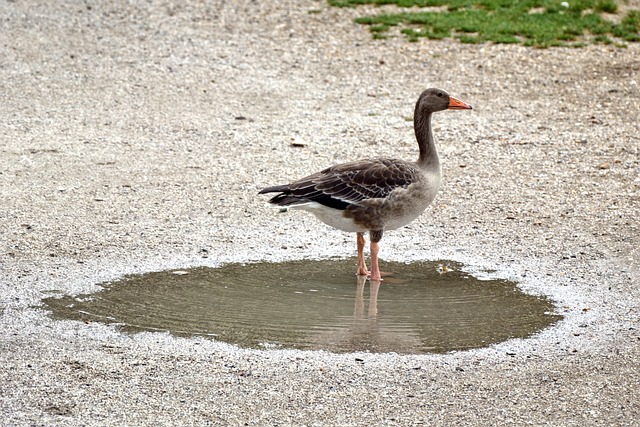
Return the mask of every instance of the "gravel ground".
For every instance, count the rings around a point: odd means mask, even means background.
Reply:
[[[0,311],[0,416],[2,425],[342,425],[640,425],[640,153],[640,46],[537,50],[505,45],[463,45],[448,41],[372,40],[367,29],[351,22],[360,11],[328,8],[323,1],[114,2],[41,2],[22,0],[0,2],[0,201]],[[410,119],[419,92],[429,86],[441,87],[474,106],[474,111],[440,112],[434,119],[444,171],[444,184],[435,204],[413,225],[384,235],[382,260],[449,259],[465,262],[470,271],[492,269],[492,276],[516,279],[526,291],[553,297],[565,321],[527,340],[513,340],[484,349],[434,356],[243,350],[210,340],[174,338],[163,334],[122,335],[106,325],[50,320],[39,300],[53,291],[70,294],[98,289],[96,283],[131,273],[234,261],[275,260],[354,255],[355,237],[328,228],[303,211],[281,215],[268,207],[255,191],[337,162],[378,155],[417,157]]]

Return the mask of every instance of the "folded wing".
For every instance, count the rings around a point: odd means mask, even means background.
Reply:
[[[373,159],[359,161],[333,166],[289,184],[265,188],[260,193],[279,192],[268,202],[281,206],[291,206],[314,202],[333,208],[343,210],[350,205],[359,203],[365,200],[388,197],[395,189],[405,188],[417,179],[418,171],[415,165],[401,160],[391,159]]]

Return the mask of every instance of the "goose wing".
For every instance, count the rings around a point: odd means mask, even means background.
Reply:
[[[352,162],[333,166],[284,186],[277,186],[264,189],[260,193],[277,192],[282,193],[270,199],[271,203],[283,206],[315,202],[334,208],[343,210],[352,204],[356,204],[365,200],[377,198],[387,198],[396,188],[405,188],[418,179],[419,171],[416,165],[405,161],[394,159],[374,159]]]

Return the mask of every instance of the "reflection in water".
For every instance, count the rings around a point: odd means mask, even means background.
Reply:
[[[551,314],[554,308],[548,300],[522,293],[513,283],[502,280],[478,280],[460,271],[458,264],[451,262],[420,262],[409,264],[386,262],[385,266],[393,270],[393,275],[382,282],[367,282],[363,277],[353,276],[353,260],[327,260],[323,261],[297,261],[282,263],[231,264],[216,268],[195,268],[176,274],[170,271],[131,276],[109,284],[100,292],[76,297],[48,298],[44,300],[54,317],[119,324],[125,332],[166,331],[183,336],[203,335],[245,347],[319,349],[338,352],[357,351],[411,353],[444,352],[485,346],[514,337],[526,337],[552,324],[561,317]]]
[[[395,351],[400,348],[415,348],[421,346],[416,337],[408,333],[394,333],[390,334],[383,331],[381,332],[377,322],[378,307],[377,306],[377,300],[381,282],[375,281],[370,281],[369,302],[366,327],[360,329],[358,334],[354,334],[352,341],[355,347],[359,346],[362,348],[372,351],[384,352]],[[365,283],[358,283],[358,286],[364,288]],[[363,301],[363,291],[360,296]],[[400,341],[409,341],[406,343],[400,343]]]
[[[378,323],[378,294],[382,283],[378,281],[368,282],[364,276],[357,276],[354,313],[351,327],[326,331],[306,338],[314,341],[318,348],[335,348],[356,349],[360,351],[379,352],[421,353],[420,349],[422,345],[419,336],[411,330],[390,330],[385,326],[385,322]],[[368,302],[365,298],[365,290],[369,282],[369,295]],[[394,292],[391,287],[388,292]]]
[[[373,346],[370,344],[378,341],[377,337],[379,336],[377,326],[377,298],[380,285],[379,281],[370,281],[368,307],[367,316],[364,315],[365,307],[364,291],[367,281],[365,276],[357,276],[357,282],[355,299],[354,320],[354,324],[349,341],[349,347],[354,348],[361,348],[371,350]]]

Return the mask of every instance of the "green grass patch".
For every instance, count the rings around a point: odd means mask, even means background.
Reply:
[[[614,0],[525,0],[519,1],[497,0],[328,0],[331,5],[341,7],[351,7],[363,4],[385,5],[392,4],[406,8],[445,7],[443,11],[421,10],[366,16],[356,19],[357,23],[368,25],[376,38],[384,38],[391,27],[399,27],[401,32],[411,41],[416,41],[420,38],[439,39],[451,37],[465,43],[518,43],[538,47],[561,46],[582,46],[586,43],[603,43],[607,44],[640,41],[640,10],[630,10],[618,25],[604,18],[603,13],[615,13],[619,8]]]

